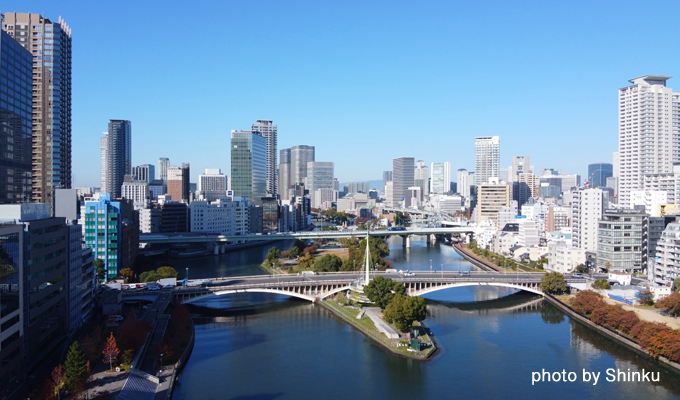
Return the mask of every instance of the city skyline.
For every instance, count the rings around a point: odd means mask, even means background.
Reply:
[[[230,129],[242,129],[261,119],[274,120],[280,129],[278,149],[309,143],[318,149],[317,159],[334,160],[339,181],[377,180],[395,157],[412,156],[427,162],[449,160],[453,169],[472,169],[474,137],[499,135],[504,144],[500,165],[510,165],[512,155],[531,154],[536,169],[555,168],[585,176],[589,163],[611,162],[611,153],[617,150],[617,89],[626,85],[628,79],[647,74],[677,75],[678,55],[670,52],[654,59],[640,57],[621,64],[619,53],[653,38],[660,48],[672,48],[672,24],[659,24],[658,29],[630,32],[618,23],[626,15],[626,4],[599,5],[584,16],[578,5],[543,5],[525,16],[522,9],[500,3],[491,9],[472,5],[430,4],[424,7],[398,6],[382,19],[366,24],[380,5],[359,5],[291,7],[265,2],[252,6],[206,2],[188,9],[172,2],[158,11],[153,5],[135,4],[123,9],[101,4],[87,5],[8,1],[1,11],[40,12],[55,20],[61,15],[73,30],[73,127],[73,186],[98,186],[99,178],[92,165],[98,161],[98,136],[110,118],[133,120],[136,130],[132,165],[154,163],[160,156],[194,163],[192,182],[205,167],[230,171],[229,157],[220,150],[228,144]],[[207,13],[231,15],[234,21],[247,21],[272,15],[273,25],[259,33],[210,27],[200,47],[190,34],[167,40],[171,28],[161,22],[174,19],[191,20]],[[282,67],[273,70],[264,65],[256,68],[222,61],[252,57],[252,48],[266,48]],[[376,137],[381,154],[364,159],[360,168],[349,155],[367,137]],[[427,124],[432,119],[457,121],[432,134],[432,140],[408,143],[415,133],[428,133]],[[157,68],[158,55],[170,48],[188,49],[188,56]],[[180,141],[188,131],[195,140],[213,144],[207,148],[164,145]],[[136,39],[134,32],[148,32],[155,45],[152,49]],[[664,2],[665,15],[673,15],[679,4]],[[135,67],[127,65],[123,53],[136,57]],[[119,20],[126,20],[126,30],[114,29]],[[506,95],[489,97],[487,93],[501,89]],[[221,52],[201,51],[218,44]],[[545,90],[561,94],[546,100]],[[437,58],[437,63],[412,61]],[[579,33],[568,28],[578,22]],[[599,145],[587,145],[596,136]],[[156,18],[142,17],[153,12]]]

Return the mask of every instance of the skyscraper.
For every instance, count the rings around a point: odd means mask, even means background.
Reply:
[[[172,166],[168,168],[168,177],[167,181],[168,193],[171,197],[171,200],[181,202],[189,203],[190,197],[190,163],[182,163],[181,167]]]
[[[291,169],[290,173],[291,175],[290,182],[291,186],[298,184],[304,184],[307,173],[307,163],[311,161],[315,161],[315,146],[299,145],[291,148]]]
[[[278,173],[278,192],[282,200],[288,200],[289,196],[288,191],[290,187],[291,154],[291,149],[282,149],[280,152],[280,161]]]
[[[249,197],[251,199],[266,196],[266,162],[267,140],[257,132],[244,130],[231,130],[231,188],[235,196]]]
[[[108,132],[103,132],[103,136],[100,140],[100,193],[108,193],[106,183],[107,178],[108,162]]]
[[[124,181],[125,175],[130,174],[132,166],[131,161],[131,122],[128,120],[110,120],[108,127],[107,165],[106,176],[106,189],[113,199],[121,198],[121,187]]]
[[[312,196],[315,190],[320,189],[326,189],[333,190],[334,184],[334,162],[317,162],[313,161],[307,163],[307,169],[306,188]]]
[[[674,93],[671,88],[666,87],[666,82],[671,76],[647,75],[629,80],[633,85],[619,89],[618,101],[619,105],[619,204],[629,204],[631,191],[643,190],[645,174],[673,173],[673,162],[680,162],[680,93]]]
[[[414,185],[421,188],[420,193],[421,198],[419,199],[422,201],[422,197],[429,193],[429,183],[430,173],[429,169],[422,160],[418,160],[414,168]]]
[[[169,164],[169,159],[167,158],[159,158],[158,162],[158,166],[159,180],[167,181],[167,171],[170,165]]]
[[[383,171],[383,186],[382,184],[383,190],[387,182],[392,181],[393,177],[392,171]]]
[[[500,173],[500,143],[499,136],[495,136],[491,137],[479,137],[475,138],[475,160],[474,183],[476,185],[487,184],[490,177],[499,177]]]
[[[414,163],[415,161],[413,157],[402,157],[393,159],[393,176],[392,195],[391,199],[386,199],[391,203],[393,207],[399,207],[402,199],[405,199],[405,206],[408,207],[410,202],[406,195],[408,188],[414,186]]]
[[[472,184],[472,180],[469,172],[465,169],[459,169],[457,172],[457,190],[459,194],[466,198],[466,199],[470,197],[470,185]]]
[[[434,163],[434,161],[431,165],[431,193],[438,194],[445,194],[450,191],[451,182],[450,169],[450,162],[438,163]]]
[[[513,156],[511,169],[510,173],[509,182],[518,182],[518,175],[524,173],[533,173],[533,169],[530,164],[530,156],[525,155],[523,156]]]
[[[31,88],[32,82],[32,55],[7,33],[1,30],[0,41],[0,71],[2,78],[0,82],[0,141],[0,166],[0,204],[28,202],[31,200],[32,182],[32,158],[31,154],[32,120],[31,112],[32,100]]]
[[[72,169],[71,162],[71,30],[61,18],[54,22],[37,14],[6,12],[1,28],[33,54],[32,105],[32,197],[34,202],[51,204],[53,188],[71,188]]]
[[[266,158],[266,190],[268,195],[274,196],[278,194],[277,187],[277,179],[276,175],[277,167],[277,125],[274,125],[272,120],[258,120],[257,123],[252,125],[252,130],[259,132],[267,141]]]
[[[607,185],[607,178],[613,177],[613,165],[609,163],[594,163],[588,165],[588,178],[589,176],[588,185],[589,188],[606,187]]]
[[[150,164],[144,164],[139,166],[134,167],[131,174],[135,180],[142,180],[148,182],[155,180],[155,167]]]

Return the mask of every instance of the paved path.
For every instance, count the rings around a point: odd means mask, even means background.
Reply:
[[[96,392],[102,392],[104,391],[110,393],[112,398],[118,395],[124,386],[128,376],[129,372],[111,372],[111,373],[103,371],[93,374],[90,379],[90,382],[92,386],[89,390],[90,395]]]
[[[623,309],[629,311],[633,311],[637,314],[640,319],[645,320],[651,322],[655,322],[666,323],[670,327],[674,329],[680,329],[680,320],[677,318],[662,315],[659,310],[652,310],[636,307],[605,297],[605,301],[610,304],[617,305],[621,305]]]
[[[381,311],[379,307],[367,307],[365,313],[374,323],[376,327],[379,331],[383,333],[389,338],[395,339],[399,338],[399,333],[393,328],[381,319],[378,315]]]

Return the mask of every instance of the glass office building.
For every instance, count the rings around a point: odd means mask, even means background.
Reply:
[[[267,193],[266,189],[267,141],[265,138],[254,131],[240,130],[232,130],[231,135],[231,186],[234,196],[248,197],[249,198],[265,197]]]
[[[32,55],[7,33],[1,30],[0,39],[0,146],[1,150],[0,155],[0,204],[30,202],[32,187],[31,147],[32,127],[31,111],[32,107]]]
[[[594,163],[589,165],[588,170],[588,174],[589,178],[588,185],[589,188],[605,187],[607,186],[606,182],[607,178],[613,177],[613,165],[610,163]]]
[[[120,249],[119,245],[122,241],[119,240],[121,229],[121,202],[111,201],[111,194],[100,194],[99,201],[89,201],[85,203],[85,242],[86,246],[92,249],[94,254],[94,258],[99,258],[104,262],[107,278],[112,278],[117,276],[118,272]]]

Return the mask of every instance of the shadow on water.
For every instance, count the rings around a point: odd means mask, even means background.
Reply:
[[[264,394],[246,395],[241,396],[231,397],[230,400],[269,400],[277,398],[283,395],[283,393],[272,393],[268,394]]]
[[[570,319],[571,330],[572,332],[571,347],[575,348],[588,350],[589,346],[613,356],[617,359],[617,367],[621,370],[625,371],[629,368],[633,371],[640,371],[644,368],[647,371],[660,372],[660,382],[648,382],[654,386],[660,386],[676,395],[680,395],[680,374],[668,369],[660,364],[634,352],[597,332],[591,328],[584,325],[574,320]],[[621,362],[629,364],[629,365],[621,365]]]

